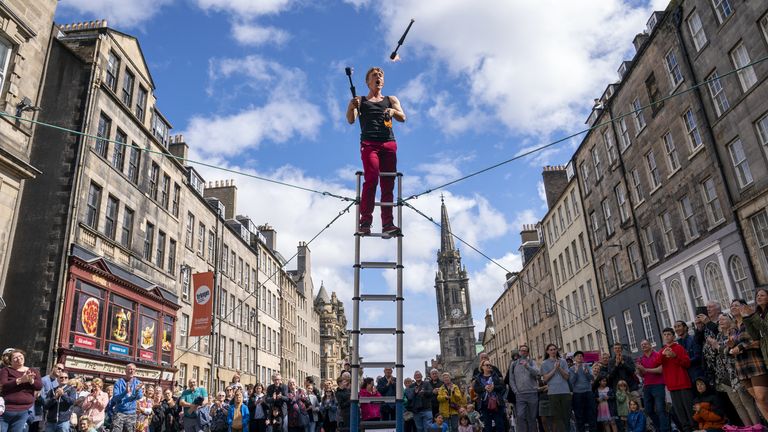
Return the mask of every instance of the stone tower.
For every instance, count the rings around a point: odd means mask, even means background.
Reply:
[[[441,247],[437,254],[438,269],[435,280],[436,295],[440,343],[440,362],[443,370],[451,373],[454,377],[454,381],[469,383],[475,357],[475,335],[470,302],[469,285],[466,269],[462,266],[460,252],[456,249],[444,200],[441,199]]]

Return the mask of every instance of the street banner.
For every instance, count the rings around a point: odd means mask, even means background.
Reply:
[[[213,306],[213,294],[214,277],[213,272],[205,272],[203,273],[197,273],[193,274],[194,299],[192,323],[188,336],[207,336],[211,334]]]

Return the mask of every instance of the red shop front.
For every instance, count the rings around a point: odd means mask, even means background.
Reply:
[[[125,365],[133,362],[137,367],[137,377],[148,383],[158,383],[166,387],[173,384],[176,370],[173,365],[176,313],[180,307],[175,295],[111,262],[77,246],[73,247],[69,262],[68,276],[58,344],[58,361],[64,364],[68,372],[90,378],[100,377],[109,383],[124,375]]]

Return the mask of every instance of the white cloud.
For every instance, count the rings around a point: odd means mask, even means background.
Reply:
[[[289,33],[284,30],[270,26],[262,26],[252,22],[250,23],[239,23],[233,24],[232,30],[232,34],[236,41],[244,45],[257,46],[269,43],[278,45],[282,45],[286,43],[290,37]]]
[[[594,97],[602,92],[606,84],[617,80],[616,69],[630,47],[633,36],[643,28],[651,9],[647,7],[632,7],[619,0],[587,0],[580,2],[563,2],[555,0],[532,2],[521,0],[495,3],[493,7],[478,7],[473,0],[457,0],[449,2],[414,2],[407,0],[394,0],[389,2],[371,3],[388,26],[385,30],[385,40],[396,40],[403,31],[403,23],[415,16],[416,21],[402,50],[428,57],[445,68],[440,79],[466,81],[469,102],[462,102],[454,95],[437,100],[443,112],[457,114],[454,120],[446,123],[449,133],[467,130],[476,121],[483,120],[482,112],[490,112],[507,127],[518,132],[546,135],[558,129],[583,123],[585,112]]]
[[[517,213],[511,225],[513,230],[521,230],[523,225],[530,224],[536,224],[540,219],[536,214],[533,209],[526,209]]]
[[[74,10],[78,13],[98,19],[107,19],[110,26],[120,26],[129,28],[138,26],[156,15],[165,6],[171,4],[174,0],[133,0],[129,1],[121,0],[63,0],[59,3],[61,8]]]
[[[487,262],[479,271],[474,272],[470,272],[470,292],[471,302],[473,309],[473,315],[475,319],[476,331],[482,331],[484,323],[485,310],[491,308],[493,304],[503,292],[506,275],[505,269],[512,272],[519,271],[522,267],[522,261],[520,255],[516,253],[510,252],[500,258],[494,258],[504,269],[491,262]]]
[[[276,62],[257,56],[248,56],[236,59],[228,58],[211,60],[209,73],[211,81],[208,94],[214,94],[219,81],[244,75],[248,78],[245,85],[267,92],[267,99],[263,106],[251,106],[231,115],[196,115],[191,118],[184,133],[190,143],[206,143],[201,148],[201,152],[207,155],[235,155],[249,148],[257,148],[266,141],[281,143],[298,136],[307,139],[313,139],[323,119],[319,106],[297,96],[306,88],[306,75],[298,68],[288,68]],[[300,111],[302,120],[297,121],[297,115]]]
[[[289,8],[294,1],[292,0],[197,0],[198,6],[204,10],[210,10],[230,13],[237,16],[253,17],[270,14],[277,14]]]

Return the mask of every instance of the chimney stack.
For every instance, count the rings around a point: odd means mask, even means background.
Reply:
[[[183,165],[187,167],[188,152],[189,148],[184,139],[184,137],[182,134],[178,134],[171,137],[169,146],[169,150],[172,155],[181,160],[178,161]]]
[[[542,175],[548,208],[551,209],[565,190],[568,184],[567,172],[565,166],[560,165],[556,166],[545,166],[543,170]]]
[[[204,193],[204,197],[207,198],[211,197],[219,200],[225,206],[225,212],[224,216],[225,220],[233,219],[235,217],[237,198],[237,189],[233,180],[229,180],[225,182],[221,181],[222,182],[217,181],[213,182],[213,187],[210,186],[205,188]]]
[[[258,227],[259,232],[263,235],[266,241],[267,247],[273,251],[276,251],[276,236],[277,234],[273,227],[268,224],[263,225]]]

